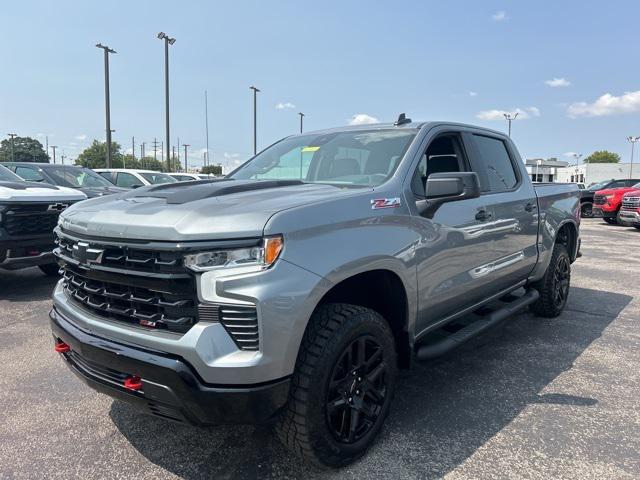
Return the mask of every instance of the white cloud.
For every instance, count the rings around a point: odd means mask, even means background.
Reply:
[[[362,113],[356,114],[349,120],[349,125],[361,125],[379,123],[379,120],[375,117],[369,115],[367,114]]]
[[[52,137],[56,136],[52,133],[37,133],[36,137],[44,138],[48,136],[48,137]]]
[[[540,111],[537,107],[533,107],[521,108],[517,108],[510,110],[503,110],[495,109],[482,111],[477,114],[476,117],[481,120],[505,120],[504,114],[508,114],[512,116],[518,115],[517,119],[527,119],[540,116]]]
[[[497,22],[507,21],[508,17],[505,11],[498,11],[492,15],[492,19]]]
[[[279,102],[281,103],[277,103],[275,107],[277,110],[292,109],[296,108],[297,107],[293,104],[289,102]]]
[[[81,134],[74,137],[77,140],[83,141],[86,140],[87,136],[86,134]]]
[[[572,157],[570,158],[576,157],[574,156],[578,154],[575,152],[571,152],[571,151],[569,152],[565,152],[563,155],[566,157]]]
[[[626,92],[620,96],[615,96],[607,93],[596,99],[593,103],[583,102],[576,102],[568,106],[567,113],[570,118],[583,117],[589,117],[607,116],[611,115],[631,113],[640,111],[640,90],[632,92]]]
[[[224,152],[222,166],[223,164],[223,171],[225,174],[230,172],[245,162],[249,158],[246,154]]]
[[[473,91],[469,91],[468,94],[471,97],[475,97],[479,94],[477,92]]]
[[[553,88],[562,87],[567,87],[571,85],[571,84],[572,83],[564,78],[553,78],[553,79],[545,81],[545,84]]]

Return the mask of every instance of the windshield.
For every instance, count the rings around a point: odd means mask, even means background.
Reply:
[[[324,183],[351,186],[376,186],[385,182],[395,171],[400,161],[416,134],[417,129],[401,129],[367,130],[350,131],[315,135],[303,135],[287,138],[270,147],[236,170],[228,177],[236,179],[264,179],[291,180],[296,179],[311,183]]]
[[[24,180],[15,174],[5,167],[1,165],[0,166],[0,181],[15,182],[23,182]]]
[[[599,182],[591,185],[589,188],[590,191],[595,191],[603,189],[604,187],[610,183],[610,181],[602,181],[604,182]]]
[[[89,187],[108,187],[113,185],[101,176],[89,169],[78,167],[47,167],[46,171],[55,181],[57,185],[74,188]]]
[[[630,188],[636,189],[640,189],[640,182],[635,184]]]
[[[151,184],[157,184],[176,183],[177,181],[176,179],[166,174],[157,172],[139,172],[140,175]]]

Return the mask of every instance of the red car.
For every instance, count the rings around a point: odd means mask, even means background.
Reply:
[[[640,189],[640,182],[630,187],[626,187],[600,190],[595,193],[593,207],[593,216],[599,218],[603,218],[607,223],[612,224],[618,223],[618,215],[621,209],[623,195],[629,192]]]
[[[640,189],[630,191],[624,194],[622,198],[620,211],[618,215],[619,220],[622,224],[634,226],[636,229],[640,229]]]

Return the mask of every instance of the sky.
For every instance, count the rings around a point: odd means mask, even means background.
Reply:
[[[103,55],[95,46],[98,41],[118,51],[110,60],[112,138],[130,151],[132,135],[136,140],[136,156],[143,140],[149,155],[153,140],[164,141],[164,50],[156,34],[162,30],[177,40],[170,48],[171,142],[189,143],[190,163],[200,165],[206,143],[204,91],[208,91],[210,159],[228,170],[249,157],[253,150],[253,100],[250,85],[258,86],[258,149],[299,130],[298,112],[305,112],[305,131],[357,123],[395,120],[401,111],[414,120],[443,120],[469,123],[506,130],[505,112],[518,113],[511,134],[524,158],[553,157],[570,161],[569,152],[587,154],[600,149],[614,150],[629,162],[629,135],[640,136],[640,1],[409,1],[398,2],[346,1],[127,1],[23,1],[3,3],[0,88],[0,134],[45,137],[71,160],[95,139],[104,140],[105,123]]]

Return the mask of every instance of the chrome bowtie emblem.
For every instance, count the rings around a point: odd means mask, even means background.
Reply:
[[[79,242],[72,246],[72,255],[79,263],[84,264],[101,263],[104,252],[105,251],[101,249],[91,248],[89,244],[85,242]]]

